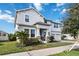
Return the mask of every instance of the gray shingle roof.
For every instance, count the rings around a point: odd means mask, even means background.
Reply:
[[[52,24],[49,24],[41,22],[38,22],[33,25],[39,24],[42,25],[50,26]]]

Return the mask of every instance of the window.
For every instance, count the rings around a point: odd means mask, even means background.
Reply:
[[[61,29],[63,27],[61,23],[60,26]]]
[[[25,31],[29,38],[29,29],[25,29]]]
[[[50,36],[50,32],[48,32],[49,37]]]
[[[29,22],[29,16],[27,15],[25,15],[25,21],[28,22]]]
[[[58,24],[55,23],[54,26],[54,28],[58,28]]]
[[[59,35],[61,34],[57,34],[55,35]]]
[[[55,36],[55,34],[52,34],[52,36]]]
[[[35,30],[33,29],[31,29],[31,37],[35,37]]]

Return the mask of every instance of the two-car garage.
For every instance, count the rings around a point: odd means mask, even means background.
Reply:
[[[54,31],[56,32],[52,31],[51,34],[51,36],[53,36],[55,41],[60,41],[61,39],[61,32],[58,32]]]

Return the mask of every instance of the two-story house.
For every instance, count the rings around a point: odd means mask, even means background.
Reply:
[[[48,39],[46,38],[49,36],[54,36],[54,40],[59,41],[61,40],[61,26],[60,28],[61,24],[59,23],[57,23],[50,20],[46,20],[45,17],[40,14],[36,9],[32,8],[28,8],[28,9],[17,10],[16,12],[15,23],[15,29],[19,31],[27,31],[25,32],[29,34],[29,38],[33,37],[37,38],[35,37],[39,37],[40,41],[44,42],[45,43],[46,43]]]

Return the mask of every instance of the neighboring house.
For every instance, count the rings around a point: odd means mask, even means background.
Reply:
[[[74,40],[74,37],[69,34],[62,34],[62,36],[66,36],[64,38],[64,40]]]
[[[37,38],[35,37],[39,37],[40,41],[44,42],[45,44],[48,40],[47,37],[50,36],[54,36],[54,40],[59,41],[61,40],[61,24],[59,23],[54,22],[50,20],[46,20],[36,9],[32,8],[27,8],[29,9],[18,10],[16,11],[15,24],[15,29],[19,31],[25,31],[29,34],[29,38],[33,37]]]
[[[8,33],[1,31],[0,32],[0,41],[7,41],[8,39]]]
[[[75,37],[71,36],[71,34],[67,33],[63,33],[66,32],[62,30],[64,30],[64,25],[63,23],[61,28],[62,32],[62,35],[60,36],[64,39],[61,40],[74,40],[74,38]]]

